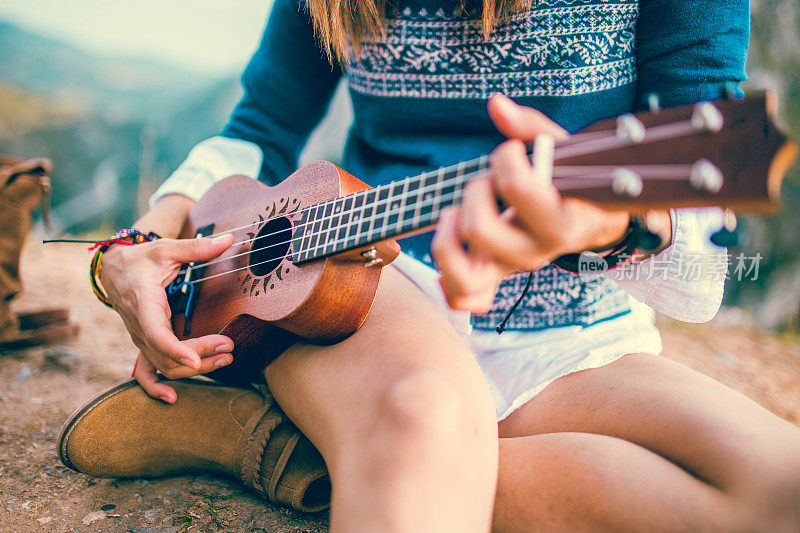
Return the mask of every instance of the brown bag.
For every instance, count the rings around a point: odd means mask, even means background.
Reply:
[[[27,160],[15,157],[0,155],[0,343],[15,338],[19,327],[18,320],[10,310],[10,301],[22,288],[19,272],[19,260],[23,243],[31,224],[31,214],[41,201],[43,208],[43,215],[46,225],[49,221],[48,214],[50,183],[49,175],[53,166],[49,159],[40,158]]]

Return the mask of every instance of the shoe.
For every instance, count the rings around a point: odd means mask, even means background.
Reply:
[[[117,385],[103,392],[74,412],[62,427],[58,440],[58,456],[65,466],[93,477],[107,478],[130,477],[150,477],[195,472],[211,472],[234,477],[270,501],[310,512],[321,511],[329,506],[331,486],[324,460],[314,446],[284,414],[270,395],[264,396],[252,390],[229,387],[197,379],[169,381],[177,393],[177,402],[170,404],[150,398],[133,379]]]
[[[5,319],[0,327],[0,350],[16,350],[64,340],[77,336],[79,332],[79,326],[69,321],[69,311],[65,309],[50,309],[30,313],[26,313],[15,316],[9,311],[0,313]]]

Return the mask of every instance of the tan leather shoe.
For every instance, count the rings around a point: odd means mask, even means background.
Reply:
[[[58,441],[58,454],[63,464],[75,470],[94,477],[147,477],[192,472],[212,472],[233,476],[271,501],[284,504],[305,511],[319,511],[329,507],[330,485],[327,469],[319,452],[286,417],[271,397],[266,398],[251,390],[229,387],[194,379],[169,381],[177,393],[177,401],[172,405],[150,398],[133,379],[108,389],[74,412],[62,427]]]

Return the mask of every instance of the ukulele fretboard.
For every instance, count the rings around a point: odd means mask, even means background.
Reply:
[[[293,262],[298,264],[329,256],[415,231],[435,224],[443,208],[460,202],[463,186],[471,178],[486,169],[488,165],[488,156],[482,157],[401,180],[309,207],[303,211],[302,218],[293,235]]]

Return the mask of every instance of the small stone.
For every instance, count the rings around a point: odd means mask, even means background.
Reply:
[[[27,501],[25,501],[21,506],[22,509],[27,510],[29,509],[32,502],[29,500]]]
[[[149,509],[145,511],[144,512],[144,517],[147,522],[152,523],[156,521],[157,520],[160,513],[157,509]]]
[[[84,516],[81,522],[84,525],[89,525],[97,521],[105,518],[107,514],[103,511],[93,511]]]
[[[52,518],[48,516],[44,517],[37,519],[37,521],[40,525],[42,525],[46,524],[52,521]]]
[[[16,377],[16,381],[19,382],[24,381],[35,373],[35,369],[25,364],[18,373]]]
[[[106,511],[110,511],[115,509],[116,507],[116,505],[112,504],[106,504],[102,506],[101,505],[101,510]]]

